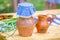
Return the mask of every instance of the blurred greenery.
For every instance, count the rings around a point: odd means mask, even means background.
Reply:
[[[0,13],[8,13],[13,12],[13,10],[12,1],[10,0],[0,0]],[[40,10],[44,10],[45,8],[45,1],[43,0],[26,0],[29,2],[33,3],[37,11]],[[58,3],[57,8],[60,9],[60,4],[59,5]]]
[[[0,13],[4,13],[13,12],[13,8],[11,0],[0,0]]]
[[[13,12],[13,10],[12,1],[10,0],[0,0],[0,13],[6,13]],[[44,8],[44,3],[45,5],[44,0],[26,0],[29,2],[33,3],[37,11],[38,10],[43,10]],[[7,7],[7,4],[10,4],[10,7]]]
[[[29,2],[33,3],[37,11],[38,10],[44,10],[45,6],[45,4],[44,0],[26,0]]]
[[[60,4],[57,4],[57,9],[60,9]]]

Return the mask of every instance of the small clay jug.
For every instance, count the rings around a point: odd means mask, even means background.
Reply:
[[[53,15],[52,14],[52,18],[47,16],[48,15],[38,15],[38,21],[36,25],[37,31],[39,33],[46,33],[48,28],[52,22],[55,16]],[[50,20],[50,23],[48,23],[48,20]]]
[[[32,17],[30,18],[22,18],[20,16],[16,23],[16,26],[18,30],[20,36],[26,37],[31,36],[32,36],[33,30],[35,26],[35,23],[33,18]]]

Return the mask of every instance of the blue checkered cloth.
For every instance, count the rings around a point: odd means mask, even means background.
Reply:
[[[60,15],[56,15],[55,19],[54,17],[52,24],[51,22],[51,25],[60,25]],[[49,23],[50,23],[49,19],[48,22]]]
[[[60,15],[56,15],[56,17],[53,21],[51,25],[60,25]]]
[[[28,18],[32,16],[34,14],[36,10],[33,5],[34,4],[30,3],[25,2],[23,3],[19,3],[18,5],[17,14],[19,17]]]

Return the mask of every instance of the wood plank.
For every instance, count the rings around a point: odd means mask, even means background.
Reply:
[[[11,39],[16,40],[44,40],[53,39],[60,38],[60,25],[58,26],[50,26],[47,32],[45,33],[37,33],[36,27],[34,30],[32,36],[28,37],[23,37],[18,35],[18,31],[16,31],[14,35],[12,37],[6,38],[9,40],[13,40]],[[9,32],[9,34],[10,34],[10,33]]]
[[[35,11],[37,12],[33,15],[31,16],[35,17],[39,15],[46,14],[54,14],[55,15],[60,14],[60,9],[56,9],[52,10],[47,10],[39,11]],[[3,13],[5,14],[0,14],[1,15],[14,15],[14,17],[17,17],[16,13]]]

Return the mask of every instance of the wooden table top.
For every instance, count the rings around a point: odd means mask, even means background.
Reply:
[[[55,40],[59,39],[60,40],[60,25],[58,26],[51,26],[49,27],[47,32],[45,33],[37,33],[36,27],[34,30],[32,36],[28,37],[24,37],[17,35],[19,34],[17,30],[14,34],[14,35],[6,39],[9,40]],[[10,34],[14,31],[7,33]]]
[[[60,14],[60,9],[56,9],[52,10],[48,10],[38,11],[37,10],[33,16],[34,17],[35,17],[42,14],[54,14],[55,15]],[[14,17],[17,17],[16,13],[5,13],[0,15],[14,15]]]
[[[58,39],[60,40],[60,25],[55,25],[57,26],[50,26],[47,32],[43,34],[41,33],[37,33],[36,28],[35,28],[33,33],[32,36],[28,37],[23,37],[19,36],[17,30],[15,33],[12,37],[7,38],[7,40],[56,40],[54,39],[58,40]],[[50,10],[38,11],[33,15],[35,17],[40,14],[49,14],[47,13],[51,14],[56,14],[54,15],[59,14],[60,14],[60,9],[56,10]],[[16,14],[12,13],[14,16],[15,18],[16,16]],[[8,32],[8,34],[11,34],[11,32]],[[59,38],[57,39],[55,38]],[[9,14],[8,13],[8,15],[9,15]],[[13,31],[12,30],[12,32],[13,32]]]

